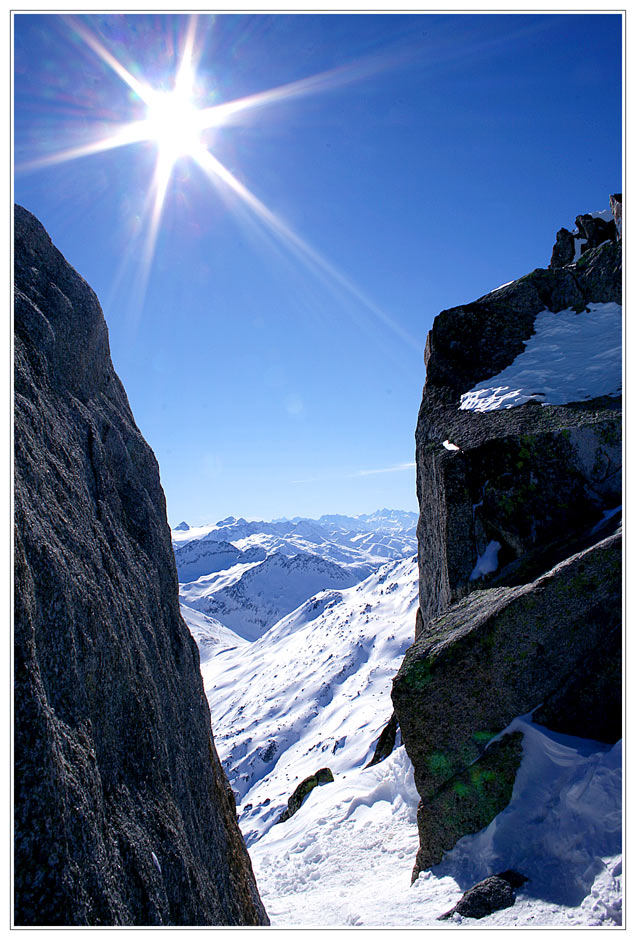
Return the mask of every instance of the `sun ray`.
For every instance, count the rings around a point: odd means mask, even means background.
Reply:
[[[151,131],[149,121],[146,119],[119,125],[113,133],[97,140],[16,165],[16,172],[26,172],[100,153],[113,149],[145,141],[149,139]]]
[[[192,155],[198,164],[212,180],[216,177],[233,190],[276,235],[290,247],[308,264],[330,278],[371,312],[380,321],[406,343],[420,352],[421,344],[372,301],[348,278],[281,220],[222,164],[215,156],[201,146]]]
[[[371,56],[343,66],[329,70],[261,92],[228,102],[213,105],[200,111],[201,127],[205,128],[229,123],[233,117],[247,111],[258,109],[294,98],[331,91],[371,76],[384,69],[394,66],[404,58],[404,52],[399,55]]]
[[[140,81],[128,70],[124,67],[114,55],[107,50],[104,46],[88,29],[81,21],[72,16],[67,16],[66,21],[71,27],[97,55],[107,65],[144,101],[148,104],[148,96],[152,94],[152,89]]]
[[[159,155],[156,165],[151,190],[155,194],[140,264],[139,290],[142,301],[145,295],[149,276],[153,261],[160,224],[168,186],[173,168],[171,161]]]
[[[175,82],[175,91],[184,96],[191,97],[193,90],[193,86],[195,74],[194,51],[198,18],[197,14],[191,14],[188,20],[188,24],[185,37],[183,50]]]

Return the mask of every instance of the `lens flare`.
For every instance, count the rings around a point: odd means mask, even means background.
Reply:
[[[164,207],[175,165],[186,158],[197,164],[212,183],[226,193],[232,193],[291,255],[315,275],[346,294],[404,342],[419,351],[421,345],[376,305],[348,278],[280,219],[221,163],[203,140],[204,131],[236,123],[244,114],[301,96],[326,92],[377,73],[379,69],[393,66],[400,60],[394,56],[372,57],[239,99],[198,108],[194,92],[197,76],[197,14],[189,14],[172,89],[167,91],[152,87],[124,66],[87,27],[84,21],[68,16],[66,22],[87,47],[133,91],[135,100],[146,108],[142,119],[109,125],[109,132],[94,140],[17,165],[16,172],[27,172],[96,154],[124,146],[150,142],[156,145],[157,153],[155,166],[149,186],[143,220],[144,233],[138,282],[143,297],[152,265]]]

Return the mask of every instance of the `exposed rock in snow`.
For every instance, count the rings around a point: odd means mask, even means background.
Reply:
[[[304,779],[296,788],[289,799],[287,807],[279,818],[278,823],[285,822],[298,812],[309,795],[316,787],[325,785],[334,781],[333,774],[329,767],[324,767]]]
[[[455,914],[475,919],[481,919],[495,912],[512,906],[516,900],[515,888],[521,887],[528,879],[516,872],[510,870],[499,874],[488,877],[468,890],[451,910],[440,916],[439,920],[446,920]]]

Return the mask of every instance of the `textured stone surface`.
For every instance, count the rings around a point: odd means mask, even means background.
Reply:
[[[424,622],[473,589],[491,582],[511,584],[531,580],[561,559],[600,538],[592,530],[602,520],[604,512],[621,504],[621,413],[607,409],[583,410],[532,405],[499,412],[502,421],[481,421],[491,415],[460,412],[464,426],[450,438],[463,449],[451,452],[441,446],[439,430],[435,444],[427,436],[417,442],[418,490],[422,511],[418,527],[418,545],[420,572],[420,607]],[[493,539],[501,545],[498,571],[476,582],[470,580],[478,558]],[[493,427],[499,436],[489,433]]]
[[[393,684],[393,701],[406,747],[414,766],[416,785],[424,804],[448,781],[481,755],[485,742],[503,729],[517,716],[533,710],[574,676],[584,676],[589,658],[604,647],[609,633],[620,628],[622,553],[619,533],[561,563],[531,584],[474,591],[431,622],[408,651]]]
[[[452,909],[437,919],[444,920],[449,918],[456,913],[464,917],[480,919],[498,910],[512,906],[516,899],[515,888],[521,887],[528,879],[514,871],[507,871],[496,875],[490,876],[469,889]]]
[[[519,732],[505,735],[488,747],[482,757],[446,782],[427,800],[421,802],[418,808],[418,824],[420,843],[413,872],[413,881],[417,879],[419,872],[441,862],[445,852],[450,850],[462,836],[478,832],[487,826],[509,803],[517,771],[521,762],[523,735]],[[442,751],[431,753],[428,759],[432,768],[442,769],[446,756]]]
[[[15,227],[15,921],[23,925],[267,924],[236,818],[233,798],[214,747],[196,647],[179,613],[176,574],[157,463],[134,422],[126,396],[111,364],[106,326],[95,294],[57,251],[35,216],[16,206]]]

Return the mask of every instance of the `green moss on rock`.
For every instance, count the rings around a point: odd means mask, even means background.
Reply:
[[[462,836],[482,830],[509,804],[515,779],[523,754],[522,733],[515,732],[505,736],[487,748],[482,757],[463,772],[455,776],[436,791],[429,801],[420,804],[418,811],[418,823],[420,835],[420,846],[413,874],[414,881],[421,871],[427,869],[440,862],[445,852],[449,851]]]

